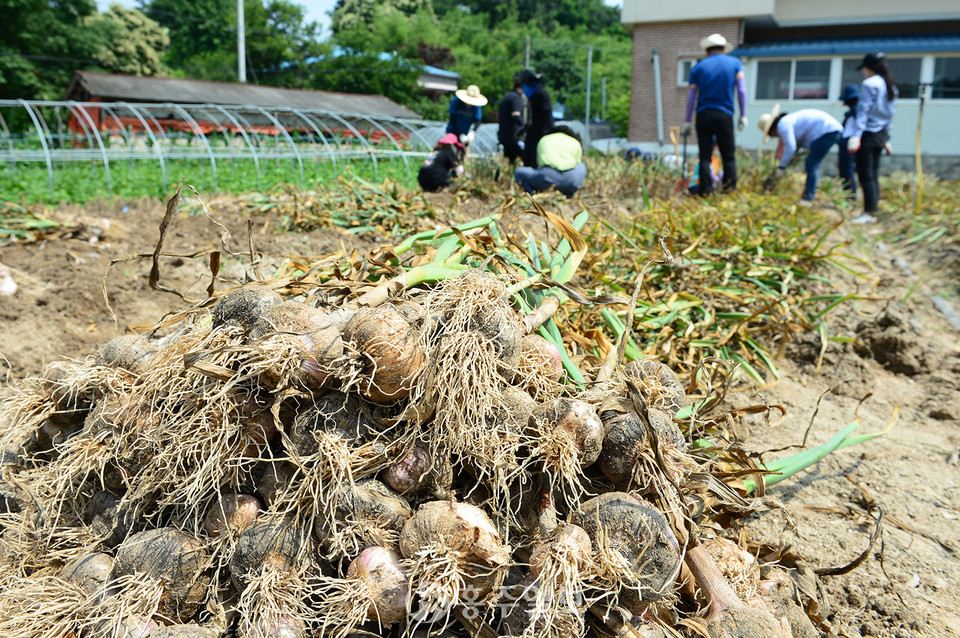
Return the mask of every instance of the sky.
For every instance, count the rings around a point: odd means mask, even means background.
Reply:
[[[328,14],[336,4],[336,0],[299,0],[297,3],[307,8],[307,21],[314,21],[320,23],[323,28],[323,36],[325,37],[329,35],[330,18]],[[116,2],[127,7],[136,7],[138,4],[137,0],[97,0],[100,11],[106,10],[110,4]],[[604,3],[609,6],[621,6],[621,0],[604,0]]]

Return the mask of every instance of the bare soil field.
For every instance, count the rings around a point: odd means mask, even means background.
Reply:
[[[884,511],[883,534],[858,568],[841,575],[822,577],[829,597],[828,622],[838,636],[960,636],[960,524],[960,423],[960,350],[957,331],[921,292],[910,294],[919,280],[933,293],[952,285],[924,274],[928,266],[920,256],[876,248],[881,227],[859,229],[846,224],[839,231],[876,270],[872,280],[845,279],[844,284],[870,298],[849,303],[832,315],[833,334],[856,339],[829,343],[818,370],[821,343],[815,334],[800,335],[778,361],[783,379],[762,388],[744,387],[729,398],[737,406],[761,402],[785,407],[787,415],[776,424],[751,416],[735,425],[746,449],[760,451],[801,444],[820,444],[859,414],[862,433],[884,429],[899,415],[888,435],[862,445],[844,449],[768,491],[769,509],[752,517],[744,530],[750,537],[773,544],[787,544],[817,569],[847,565],[867,549],[877,504]],[[168,312],[187,307],[186,301],[148,287],[149,258],[126,259],[153,253],[164,206],[157,200],[143,200],[61,209],[62,220],[76,224],[76,232],[40,243],[0,246],[0,261],[9,267],[20,288],[15,296],[0,298],[0,389],[40,372],[45,363],[64,357],[83,358],[131,325],[153,324]],[[210,209],[230,232],[231,251],[263,253],[263,273],[288,256],[320,256],[340,250],[364,252],[379,245],[381,238],[329,230],[298,234],[277,232],[270,216],[246,217],[234,201],[210,201]],[[161,278],[168,286],[202,299],[210,279],[206,260],[187,257],[220,241],[219,229],[206,216],[178,216],[168,232],[164,251],[185,256],[161,260]],[[249,258],[223,255],[222,273],[242,281]],[[487,203],[467,199],[459,214],[487,214]],[[904,275],[904,262],[920,274]],[[764,456],[767,461],[790,450]]]

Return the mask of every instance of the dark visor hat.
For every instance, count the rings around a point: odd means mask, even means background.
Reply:
[[[532,85],[541,82],[543,78],[543,74],[536,73],[533,69],[527,68],[517,73],[514,79],[515,82],[521,84]]]
[[[865,55],[860,64],[856,67],[857,71],[865,67],[869,68],[873,70],[878,64],[886,60],[886,55],[882,52],[873,52]]]

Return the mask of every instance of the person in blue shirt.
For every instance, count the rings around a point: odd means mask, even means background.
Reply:
[[[800,204],[806,206],[812,205],[817,189],[820,165],[831,148],[838,143],[843,127],[835,118],[825,112],[815,109],[804,109],[791,113],[779,113],[779,103],[770,112],[761,116],[757,124],[764,135],[764,142],[771,137],[779,138],[778,156],[780,160],[774,174],[774,181],[782,176],[799,148],[809,149],[805,162],[807,178]]]
[[[859,90],[857,84],[848,84],[844,88],[839,98],[847,108],[842,121],[843,129],[838,147],[838,174],[843,182],[844,188],[849,194],[855,201],[857,189],[855,155],[847,151],[847,143],[852,134],[855,125],[856,107],[859,96]]]
[[[465,89],[457,90],[449,105],[449,120],[445,133],[454,133],[467,151],[475,136],[475,132],[480,126],[482,119],[482,107],[488,103],[487,98],[482,95],[477,85],[470,85]]]
[[[740,112],[738,130],[743,130],[747,123],[745,112],[746,100],[746,88],[744,71],[740,60],[727,54],[732,47],[721,34],[713,34],[703,39],[700,44],[708,55],[691,70],[683,136],[688,136],[691,131],[690,121],[696,104],[696,130],[698,142],[701,174],[700,179],[702,197],[711,193],[709,167],[715,139],[721,155],[723,167],[722,189],[726,191],[736,190],[737,180],[733,119],[734,113],[733,94],[736,87]]]
[[[860,86],[855,121],[852,126],[847,144],[847,151],[856,154],[856,165],[864,202],[864,211],[851,221],[857,224],[875,223],[879,200],[879,187],[878,176],[880,156],[885,149],[889,155],[891,150],[888,144],[898,92],[884,52],[867,53],[858,67],[862,72],[864,79]]]

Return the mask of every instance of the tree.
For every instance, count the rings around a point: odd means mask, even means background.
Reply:
[[[248,70],[258,82],[279,86],[295,87],[303,84],[298,75],[287,71],[294,68],[298,63],[322,54],[325,48],[318,43],[320,27],[316,22],[305,23],[305,8],[288,0],[269,0],[265,6],[258,0],[245,0],[245,19],[247,31],[250,35],[247,39]]]
[[[624,33],[619,23],[619,9],[605,5],[602,0],[471,0],[453,4],[434,0],[434,10],[441,16],[454,12],[461,7],[473,14],[486,16],[487,20],[486,26],[491,29],[496,29],[507,23],[515,23],[532,27],[550,36],[560,27],[575,29],[582,27],[589,33],[596,34],[614,31]]]
[[[231,0],[141,0],[141,7],[145,14],[169,30],[170,44],[165,61],[171,67],[182,68],[189,65],[188,61],[196,56],[202,57],[217,51],[225,51],[231,47],[236,48],[236,16],[235,3]]]
[[[86,21],[87,27],[102,34],[103,43],[93,56],[103,68],[113,72],[143,76],[162,75],[165,70],[160,58],[170,43],[170,37],[162,27],[139,10],[130,8],[115,3],[110,5],[107,12],[88,17]]]
[[[421,73],[420,66],[396,55],[383,55],[377,52],[365,51],[344,50],[338,55],[330,55],[310,65],[311,79],[309,88],[363,94],[383,95],[401,104],[410,104],[417,99],[417,79]]]
[[[371,24],[378,10],[391,9],[407,16],[411,16],[423,10],[432,11],[432,4],[430,0],[338,0],[331,15],[331,28],[335,36],[339,36],[343,32],[350,32],[367,27]]]
[[[93,53],[101,46],[101,34],[84,27],[84,19],[96,12],[94,0],[0,0],[0,15],[3,15],[4,25],[0,32],[0,98],[54,99],[62,97],[74,70],[91,65]]]

